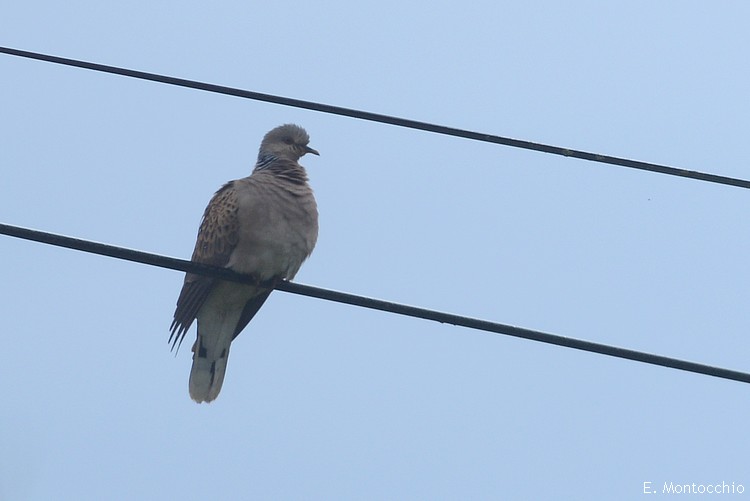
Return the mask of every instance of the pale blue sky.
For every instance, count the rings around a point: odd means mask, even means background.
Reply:
[[[0,500],[388,499],[637,499],[644,484],[733,482],[750,487],[747,463],[750,389],[747,385],[276,292],[234,345],[222,396],[211,405],[195,405],[187,394],[190,352],[169,353],[167,331],[183,276],[176,272],[0,237],[3,362],[0,377],[8,394],[0,408]],[[222,182],[249,174],[263,133],[290,121],[306,127],[321,157],[303,158],[319,201],[321,229],[318,246],[297,281],[748,372],[749,193],[745,190],[541,154],[0,55],[0,221],[185,258],[190,256],[202,209]],[[164,74],[749,179],[750,5],[745,2],[363,2],[25,2],[5,5],[0,23],[0,45]]]

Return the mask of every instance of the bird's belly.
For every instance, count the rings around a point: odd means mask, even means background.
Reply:
[[[293,239],[278,237],[271,232],[264,239],[245,242],[240,241],[232,255],[228,267],[241,273],[251,274],[263,281],[278,277],[292,279],[309,253],[301,239]]]

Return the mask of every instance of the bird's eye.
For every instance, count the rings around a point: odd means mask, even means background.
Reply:
[[[293,143],[293,139],[289,137],[284,139],[284,143],[289,144],[287,145],[292,145]]]

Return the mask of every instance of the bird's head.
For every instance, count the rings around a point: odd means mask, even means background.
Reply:
[[[278,158],[291,160],[297,162],[299,158],[308,153],[319,155],[318,151],[308,146],[309,141],[309,137],[306,131],[300,126],[293,124],[286,124],[275,128],[268,132],[264,137],[261,143],[259,154],[259,159],[266,155],[272,155]]]

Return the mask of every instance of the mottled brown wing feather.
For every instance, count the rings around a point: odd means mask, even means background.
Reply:
[[[205,210],[199,230],[196,244],[191,261],[217,266],[224,266],[228,263],[230,256],[238,241],[238,211],[237,196],[233,182],[229,182],[216,192]],[[178,300],[172,323],[170,327],[171,334],[169,340],[173,349],[180,344],[214,285],[215,279],[205,276],[187,273]]]

